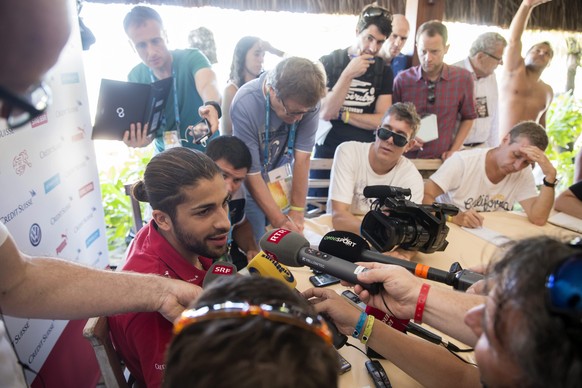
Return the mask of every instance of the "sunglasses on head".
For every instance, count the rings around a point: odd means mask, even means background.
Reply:
[[[384,8],[378,7],[370,7],[364,11],[361,16],[365,19],[377,17],[383,17],[387,18],[391,20],[392,19],[392,15],[390,11]]]
[[[577,253],[567,257],[558,264],[550,273],[547,277],[545,286],[546,292],[546,302],[550,311],[565,318],[568,326],[573,326],[578,328],[582,328],[582,253]]]
[[[393,132],[391,129],[383,127],[379,127],[377,130],[377,137],[385,141],[391,138],[393,139],[393,143],[397,146],[399,147],[403,147],[408,143],[408,139],[404,136],[400,134]]]
[[[277,304],[265,304],[253,305],[246,302],[234,302],[228,301],[223,303],[204,306],[197,309],[188,309],[183,312],[178,320],[174,325],[174,335],[178,334],[187,326],[200,322],[218,319],[260,317],[269,321],[291,325],[311,332],[318,336],[328,344],[332,345],[332,334],[326,321],[319,315],[315,316],[307,313],[299,307],[287,303]]]

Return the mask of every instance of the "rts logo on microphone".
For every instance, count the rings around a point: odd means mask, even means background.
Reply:
[[[290,233],[290,231],[285,229],[279,229],[275,231],[268,237],[267,241],[273,243],[277,244],[281,241],[284,236]]]

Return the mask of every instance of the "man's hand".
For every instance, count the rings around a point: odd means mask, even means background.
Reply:
[[[344,298],[336,293],[334,290],[319,288],[312,288],[302,292],[303,296],[313,304],[317,312],[320,313],[324,312],[328,314],[340,332],[346,335],[352,335],[355,329],[360,313],[359,309],[353,306]]]
[[[484,217],[477,212],[473,209],[469,209],[468,211],[464,212],[460,212],[452,218],[452,222],[460,226],[471,228],[477,228],[482,226],[483,224]]]
[[[153,136],[149,136],[147,135],[149,123],[142,127],[142,123],[130,123],[130,129],[124,132],[123,141],[128,147],[138,148],[139,147],[144,147],[150,144],[153,140]]]
[[[365,303],[383,311],[388,313],[384,304],[383,297],[391,311],[396,317],[403,319],[414,317],[415,309],[416,304],[423,280],[414,276],[406,269],[400,266],[377,263],[361,263],[356,263],[371,270],[358,273],[358,280],[368,284],[375,283],[382,283],[384,289],[379,294],[373,295],[359,285],[355,285],[355,291]]]
[[[288,214],[290,219],[291,219],[298,229],[299,229],[300,233],[303,233],[304,227],[304,213],[305,212],[301,211],[290,210]]]
[[[199,116],[207,120],[210,126],[211,134],[215,133],[219,128],[219,123],[218,112],[214,106],[210,105],[202,105],[198,110]]]
[[[202,291],[202,288],[196,285],[191,284],[185,281],[174,279],[161,278],[160,280],[164,283],[165,288],[161,296],[159,307],[157,311],[170,321],[174,322],[187,307],[199,296]]]
[[[520,148],[520,151],[525,154],[528,159],[535,163],[539,165],[547,181],[554,182],[556,178],[556,170],[550,161],[542,150],[535,146],[531,145],[529,146],[524,146]]]
[[[345,73],[352,79],[356,78],[366,73],[370,65],[374,63],[374,56],[367,54],[362,54],[351,59],[350,61],[344,70],[344,74]]]

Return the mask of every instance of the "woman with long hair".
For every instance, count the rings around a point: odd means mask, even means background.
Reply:
[[[229,80],[223,92],[222,107],[223,116],[221,120],[221,125],[220,130],[222,135],[232,135],[232,124],[229,112],[231,104],[235,94],[242,85],[249,81],[258,77],[263,71],[263,64],[266,51],[278,56],[283,56],[284,52],[273,47],[269,43],[264,41],[257,37],[251,36],[245,36],[239,40],[235,47],[230,71]]]

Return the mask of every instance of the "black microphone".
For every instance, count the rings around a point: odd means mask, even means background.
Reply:
[[[236,267],[234,264],[227,262],[214,262],[209,268],[203,280],[202,287],[204,289],[210,284],[219,278],[227,276],[232,276],[236,275],[237,271]]]
[[[297,233],[284,229],[276,229],[265,234],[261,239],[259,244],[262,250],[269,255],[285,265],[292,267],[300,267],[304,265],[318,270],[354,284],[358,284],[367,290],[372,294],[377,294],[381,288],[381,284],[378,283],[370,284],[360,282],[357,278],[357,274],[369,269],[363,267],[311,248],[309,242],[304,237]]]
[[[401,266],[412,272],[415,276],[442,283],[452,286],[456,289],[461,290],[465,290],[474,283],[483,278],[483,275],[467,270],[462,270],[462,272],[453,273],[438,269],[422,264],[412,262],[389,256],[376,252],[370,250],[367,242],[360,235],[345,231],[332,231],[324,235],[319,245],[319,249],[323,252],[342,258],[350,262],[356,262],[360,261],[369,262],[377,262],[381,263]]]

